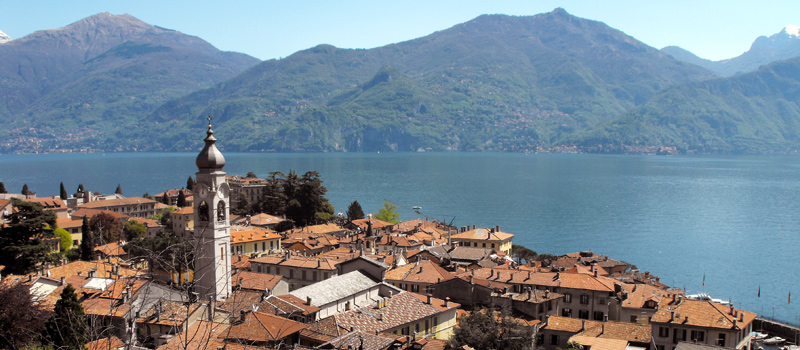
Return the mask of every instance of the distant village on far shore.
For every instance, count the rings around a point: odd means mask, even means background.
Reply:
[[[488,336],[518,343],[523,349],[667,350],[757,349],[753,331],[767,328],[766,322],[755,313],[703,295],[690,296],[631,264],[586,250],[559,256],[541,255],[512,243],[516,234],[503,231],[501,227],[451,226],[447,223],[420,219],[392,222],[382,215],[364,214],[360,207],[303,225],[283,214],[257,211],[270,181],[253,176],[230,176],[223,171],[225,160],[218,148],[209,122],[205,146],[197,158],[198,171],[185,188],[168,190],[148,197],[125,197],[120,187],[115,194],[100,194],[82,186],[72,195],[37,197],[35,193],[0,193],[0,235],[13,224],[20,203],[30,202],[55,216],[55,225],[38,236],[59,259],[40,262],[29,272],[2,270],[0,288],[25,287],[38,307],[52,315],[66,288],[74,289],[89,325],[86,349],[410,349],[481,348],[480,344],[465,343],[463,333],[475,325],[476,315],[512,322],[519,337],[509,337],[510,331],[499,330]]]

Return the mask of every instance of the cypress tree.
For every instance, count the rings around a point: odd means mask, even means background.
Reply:
[[[81,260],[88,261],[94,260],[94,239],[92,233],[90,232],[89,225],[87,217],[84,216],[81,227],[82,235],[80,246]]]
[[[3,182],[0,182],[0,193],[5,194],[7,193],[7,191]]]
[[[46,322],[45,327],[48,336],[56,348],[75,349],[77,350],[82,349],[88,340],[88,327],[87,322],[82,305],[74,289],[71,284],[67,284],[63,289],[60,299],[56,302],[53,316]]]
[[[358,202],[354,201],[348,206],[347,213],[347,217],[349,221],[364,219],[365,215],[362,208]]]
[[[116,194],[122,195],[123,193],[122,194],[121,184],[118,184],[118,188],[117,186],[115,193]]]
[[[170,199],[167,191],[165,191],[161,199],[161,201],[163,204],[170,205]]]
[[[30,194],[30,192],[27,184],[24,184],[22,188],[21,194],[26,195]]]
[[[177,206],[182,208],[187,206],[186,199],[183,189],[179,193],[177,200]]]
[[[63,182],[61,182],[60,187],[60,197],[63,201],[64,200],[68,199],[68,195],[64,185]]]
[[[194,185],[195,184],[194,180],[190,175],[187,180],[187,183],[186,188],[191,191],[193,191]]]

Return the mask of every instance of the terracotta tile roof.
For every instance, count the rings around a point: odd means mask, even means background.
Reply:
[[[191,190],[185,189],[171,189],[154,195],[153,197],[162,197],[166,194],[170,197],[177,197],[181,191],[183,192],[185,197],[190,196],[193,194]]]
[[[129,220],[133,220],[142,224],[147,228],[152,228],[161,226],[159,222],[155,220],[146,218],[137,217],[133,217]]]
[[[510,298],[516,301],[528,302],[533,303],[540,303],[561,298],[565,295],[553,292],[548,292],[544,290],[537,289],[535,290],[530,290],[530,295],[527,291],[520,293],[515,293],[511,292],[507,293],[503,292],[497,292],[492,294],[493,297]]]
[[[709,301],[695,300],[683,298],[677,298],[676,302],[662,303],[661,307],[657,310],[650,321],[654,323],[662,323],[722,329],[742,329],[752,322],[756,318],[756,314],[751,312],[726,306]]]
[[[365,332],[357,330],[337,337],[321,345],[320,348],[332,347],[334,349],[353,349],[376,350],[381,350],[389,348],[389,346],[395,342],[394,338],[378,334]]]
[[[193,215],[194,211],[192,206],[186,206],[188,207],[183,207],[178,209],[171,213],[174,215]]]
[[[386,272],[385,279],[388,282],[405,282],[431,284],[451,279],[455,276],[437,264],[429,260],[421,260],[413,264],[407,264],[393,269]]]
[[[621,306],[631,308],[644,308],[647,301],[652,301],[655,303],[654,310],[663,300],[667,300],[671,301],[674,291],[665,290],[654,286],[643,284],[622,284],[623,291],[627,293],[627,298],[621,302]]]
[[[225,344],[220,337],[227,333],[230,326],[226,324],[207,321],[205,320],[199,320],[190,326],[186,334],[182,333],[173,337],[165,344],[158,348],[158,350],[197,350],[216,349]],[[188,337],[189,341],[188,344],[183,344]]]
[[[307,325],[281,317],[276,316],[260,312],[248,312],[245,316],[244,320],[233,323],[230,328],[228,334],[219,335],[221,338],[257,342],[274,342],[299,332],[309,326]]]
[[[277,216],[270,215],[265,213],[260,213],[250,217],[250,224],[256,226],[263,225],[276,224],[286,220],[282,218]]]
[[[182,302],[166,300],[161,300],[156,303],[137,320],[138,323],[143,323],[156,325],[173,326],[182,326],[187,319],[187,315],[191,315],[195,313],[202,304],[195,303],[188,306],[188,311],[186,305]]]
[[[406,249],[410,249],[422,246],[424,242],[412,237],[404,236],[385,235],[380,238],[376,244],[379,246],[394,246],[396,242],[397,247]]]
[[[82,204],[77,207],[82,208],[102,208],[109,207],[126,205],[143,204],[152,204],[156,203],[156,201],[141,197],[127,197],[129,198],[114,199],[93,201],[91,202]]]
[[[58,197],[45,197],[41,198],[35,198],[25,199],[25,201],[30,202],[37,203],[41,205],[46,209],[50,209],[67,208],[66,204]]]
[[[281,237],[274,231],[256,227],[250,227],[245,229],[242,227],[232,227],[230,234],[232,244],[237,243],[241,243],[256,242],[266,240],[274,239],[278,239]]]
[[[307,338],[312,339],[318,342],[323,343],[331,340],[344,334],[348,333],[349,330],[338,326],[334,317],[327,317],[310,324],[308,328],[301,330],[300,335]]]
[[[47,270],[50,274],[50,277],[57,280],[63,276],[65,277],[78,276],[88,277],[90,270],[96,270],[96,277],[103,278],[110,278],[114,277],[111,272],[115,265],[112,263],[108,263],[107,260],[98,260],[96,261],[76,261],[63,265],[51,268]],[[122,277],[130,277],[142,274],[141,272],[120,266],[118,269],[119,273]],[[112,262],[116,261],[114,258]]]
[[[120,242],[113,242],[107,244],[95,247],[94,250],[99,252],[103,254],[103,256],[114,256],[118,257],[127,254],[124,249]]]
[[[291,294],[287,294],[280,296],[271,296],[265,300],[276,308],[287,314],[294,312],[299,311],[304,315],[312,314],[319,311],[320,309],[314,305],[310,305],[305,301]]]
[[[96,215],[102,213],[110,215],[116,219],[120,220],[121,219],[126,219],[130,217],[127,215],[108,210],[99,209],[83,208],[77,208],[77,210],[73,212],[70,216],[73,220],[77,220],[80,222],[83,217],[87,217],[87,220],[89,220]]]
[[[274,290],[276,286],[283,278],[283,276],[264,273],[245,271],[240,271],[232,276],[232,285],[234,288],[238,287],[244,289],[261,291],[270,290]]]
[[[250,257],[246,255],[238,254],[232,254],[231,257],[231,261],[232,261],[231,265],[235,268],[249,270],[250,266]]]
[[[339,244],[338,239],[331,235],[322,233],[296,232],[288,232],[282,241],[282,245],[286,247],[298,242],[301,242],[310,247],[318,248],[323,247],[329,247],[336,248]]]
[[[86,350],[109,350],[122,349],[127,345],[115,336],[110,336],[112,337],[97,340],[85,344]]]
[[[117,300],[113,299],[98,297],[85,300],[82,303],[86,315],[106,316],[123,317],[128,314],[131,309],[130,303],[121,303]]]
[[[601,322],[587,323],[585,330],[577,334],[577,336],[623,340],[627,342],[648,343],[651,341],[652,324],[644,324],[625,322],[607,321],[609,322]]]
[[[332,271],[336,270],[336,266],[339,262],[338,260],[330,258],[309,256],[301,256],[293,255],[286,259],[285,254],[273,254],[263,256],[250,260],[251,264],[255,263],[259,263],[282,266],[304,268],[322,270]]]
[[[68,218],[60,218],[62,219],[57,219],[56,224],[57,227],[66,229],[77,228],[81,227],[82,225],[82,220],[78,219]]]
[[[371,221],[373,230],[381,229],[381,228],[394,226],[394,224],[373,218],[373,219],[366,218],[364,219],[353,220],[349,222],[365,231],[368,229],[368,222]]]
[[[594,350],[627,350],[628,342],[624,340],[579,336],[576,335],[570,338],[569,341],[574,341],[579,343]]]
[[[600,276],[596,277],[590,275],[569,273],[545,272],[537,272],[504,268],[482,268],[463,273],[474,274],[475,279],[482,279],[496,281],[509,284],[530,285],[576,289],[610,292],[614,292],[614,280]]]
[[[586,326],[590,327],[603,322],[597,321],[587,320],[583,320],[575,318],[552,315],[548,317],[547,322],[544,328],[551,331],[560,331],[573,333],[577,333],[583,331],[581,330]]]
[[[380,332],[428,317],[449,309],[459,308],[459,304],[451,302],[445,307],[445,301],[432,297],[432,304],[425,303],[427,296],[417,294],[409,292],[402,292],[386,300],[386,307],[379,308],[374,304],[334,315],[337,324],[346,328],[353,327],[358,330],[370,333]]]
[[[121,300],[123,298],[123,294],[130,286],[130,293],[129,297],[132,298],[137,294],[142,287],[146,285],[150,281],[136,278],[126,278],[124,279],[118,279],[105,290],[101,295],[101,297],[105,298]]]
[[[345,229],[333,223],[325,224],[307,226],[300,229],[292,229],[291,232],[315,233],[317,234],[341,232],[345,231]]]
[[[500,231],[494,231],[493,229],[481,228],[476,228],[465,232],[456,234],[451,236],[451,240],[467,239],[474,240],[478,240],[495,241],[500,242],[514,237],[514,234],[504,232]]]

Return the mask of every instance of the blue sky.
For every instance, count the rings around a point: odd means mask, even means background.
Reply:
[[[671,1],[537,1],[429,1],[406,0],[400,1],[265,1],[149,1],[93,1],[32,1],[0,0],[0,30],[17,39],[37,30],[59,28],[99,12],[128,13],[148,23],[203,38],[222,50],[243,52],[261,59],[285,57],[297,51],[324,43],[344,48],[370,48],[420,37],[469,20],[482,14],[535,15],[561,7],[576,16],[601,21],[655,48],[677,45],[707,59],[718,60],[734,57],[749,49],[750,44],[759,36],[777,33],[787,24],[800,24],[800,1],[696,1],[675,0]]]

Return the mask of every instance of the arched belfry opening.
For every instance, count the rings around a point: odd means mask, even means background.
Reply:
[[[210,209],[206,201],[202,201],[198,207],[198,220],[202,222],[208,222],[210,217]]]
[[[224,222],[226,218],[226,206],[225,201],[220,200],[217,205],[217,221],[220,222]]]

